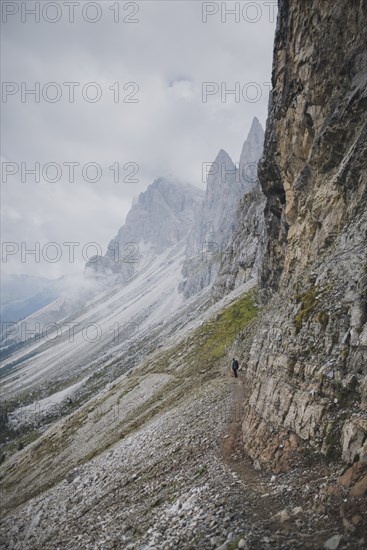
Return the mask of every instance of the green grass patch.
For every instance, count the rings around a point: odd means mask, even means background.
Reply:
[[[300,310],[295,317],[295,321],[296,333],[299,333],[302,327],[304,322],[308,320],[315,308],[317,304],[316,296],[318,291],[317,287],[311,287],[305,292],[301,294],[296,296],[296,301],[302,304]]]
[[[186,351],[185,355],[186,365],[197,371],[212,372],[215,367],[225,358],[227,348],[233,343],[236,338],[249,323],[257,317],[258,309],[254,303],[253,290],[244,295],[231,305],[220,312],[215,318],[208,321],[198,328],[185,344]]]
[[[322,327],[324,329],[325,329],[329,321],[329,316],[327,312],[323,311],[321,311],[318,315],[317,317],[318,321]]]
[[[253,301],[253,293],[249,292],[244,295],[240,299],[220,313],[215,320],[211,320],[204,324],[198,331],[197,337],[202,340],[202,345],[196,350],[197,362],[198,366],[203,365],[208,366],[224,356],[226,348],[230,345],[245,327],[251,321],[257,316],[258,310]]]
[[[295,297],[297,303],[302,304],[299,312],[295,315],[294,322],[297,334],[299,333],[304,323],[308,321],[311,316],[315,316],[317,312],[316,320],[324,330],[328,324],[330,319],[328,312],[321,308],[321,306],[327,304],[331,298],[330,294],[333,289],[333,283],[330,282],[322,286],[314,285],[310,279],[311,286],[305,291],[297,294]],[[299,288],[300,284],[297,284],[296,287]]]
[[[212,380],[215,369],[225,357],[227,349],[239,335],[243,329],[257,317],[259,310],[254,301],[254,291],[252,290],[243,295],[229,306],[225,308],[213,318],[206,322],[195,330],[183,341],[169,349],[158,353],[154,358],[150,358],[142,368],[142,371],[157,372],[171,372],[177,376],[188,377],[197,377],[204,381],[208,378]]]
[[[203,475],[207,472],[208,468],[207,464],[203,465],[199,468],[197,469],[195,473],[195,477],[199,477]]]
[[[226,550],[237,550],[238,546],[238,542],[239,543],[241,539],[245,539],[245,536],[237,536],[236,539],[231,542],[227,544],[227,546]]]

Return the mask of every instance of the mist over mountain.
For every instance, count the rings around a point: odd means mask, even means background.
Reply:
[[[367,546],[367,442],[367,225],[366,10],[363,2],[280,2],[273,54],[272,86],[265,134],[255,117],[237,164],[221,149],[209,170],[205,192],[170,178],[159,178],[140,194],[105,254],[89,261],[81,278],[85,283],[84,295],[70,285],[68,310],[57,299],[32,315],[41,324],[39,334],[25,340],[15,333],[5,343],[1,369],[1,476],[4,516],[0,531],[6,547],[17,549],[64,548],[147,550],[217,550],[302,549],[351,550]],[[42,319],[49,321],[58,318],[51,331],[42,329]]]
[[[103,257],[95,256],[86,264],[86,271],[91,275],[103,276],[116,273],[124,284],[149,264],[155,256],[174,246],[182,244],[185,248],[187,259],[183,266],[184,281],[180,284],[180,290],[187,297],[203,289],[213,281],[219,264],[222,251],[238,225],[237,210],[241,198],[257,185],[257,165],[263,149],[264,132],[256,116],[243,146],[239,166],[235,165],[225,150],[220,150],[208,172],[206,192],[204,194],[200,189],[173,179],[161,178],[154,181],[134,202],[124,224],[114,239],[109,243],[107,251]]]
[[[172,279],[172,304],[183,305],[186,300],[209,288],[215,279],[224,256],[229,252],[226,248],[238,225],[237,210],[244,195],[252,196],[250,191],[258,185],[253,172],[261,155],[264,134],[261,125],[255,117],[243,147],[240,166],[236,166],[225,151],[221,149],[208,171],[206,192],[173,178],[158,178],[134,200],[124,224],[109,244],[105,256],[94,256],[87,263],[83,274],[64,277],[57,281],[57,293],[48,295],[44,293],[39,307],[35,306],[25,311],[25,315],[11,320],[21,322],[5,329],[1,335],[6,356],[26,343],[41,341],[59,337],[67,331],[63,328],[80,317],[111,292],[117,294],[136,279],[143,295],[150,294],[158,307],[161,301],[155,299],[149,287],[151,280],[148,275],[153,265],[161,265],[162,275]],[[250,232],[256,249],[260,246],[259,235]],[[250,276],[243,279],[255,278],[257,273],[254,269]],[[171,273],[172,262],[178,267],[176,272]],[[102,321],[102,311],[98,316],[98,324]],[[261,220],[262,212],[256,212]],[[241,176],[246,173],[246,179]]]
[[[39,277],[27,275],[18,275],[3,273],[1,277],[0,287],[1,297],[1,305],[0,314],[2,322],[15,322],[26,317],[45,306],[57,298],[59,294],[61,286],[60,279],[55,280]]]
[[[263,148],[264,132],[257,118],[255,116],[247,138],[243,146],[240,161],[237,167],[229,156],[224,150],[220,150],[208,174],[205,198],[201,207],[197,214],[194,225],[189,233],[186,251],[186,260],[183,266],[183,275],[184,279],[179,288],[186,297],[192,296],[213,282],[218,272],[221,261],[229,251],[228,247],[230,239],[238,225],[238,215],[237,211],[241,200],[246,193],[250,193],[258,184],[257,175],[257,164],[261,156]]]
[[[138,271],[142,269],[158,254],[182,242],[193,225],[195,216],[203,197],[202,191],[194,186],[171,179],[159,178],[152,183],[134,202],[126,218],[125,224],[121,228],[115,238],[110,243],[104,257],[96,256],[87,263],[86,270],[105,275],[111,273],[119,275],[122,282],[126,282]]]

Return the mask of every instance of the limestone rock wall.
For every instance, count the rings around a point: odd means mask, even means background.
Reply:
[[[330,460],[367,461],[367,302],[367,262],[366,258],[367,216],[366,182],[367,178],[367,54],[364,41],[367,24],[367,10],[365,1],[336,2],[280,0],[275,41],[272,79],[273,87],[265,136],[264,154],[259,166],[259,179],[266,198],[265,215],[266,234],[264,239],[259,281],[263,312],[251,334],[244,334],[237,351],[243,366],[247,397],[244,403],[243,438],[246,450],[259,465],[277,470],[287,469],[299,452],[321,455]],[[232,276],[221,286],[232,285]],[[243,231],[243,242],[248,236]]]
[[[221,261],[220,268],[213,284],[212,291],[212,296],[215,301],[219,299],[240,285],[246,282],[250,279],[256,279],[262,262],[265,237],[265,222],[264,217],[265,197],[258,184],[251,192],[245,194],[239,205],[238,212],[238,226],[227,246],[221,252]]]

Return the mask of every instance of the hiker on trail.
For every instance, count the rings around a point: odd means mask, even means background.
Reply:
[[[239,368],[239,364],[237,360],[234,358],[233,357],[232,364],[232,370],[234,374],[234,375],[237,379],[238,376],[237,372]]]

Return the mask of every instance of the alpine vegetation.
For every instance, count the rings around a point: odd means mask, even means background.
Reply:
[[[212,163],[203,163],[206,189],[191,184],[189,178],[166,175],[154,178],[134,199],[123,224],[102,252],[90,257],[77,279],[63,278],[51,285],[44,279],[15,278],[7,281],[8,298],[2,310],[6,327],[1,340],[1,476],[3,517],[0,530],[3,548],[15,549],[229,550],[234,549],[358,549],[367,545],[367,263],[366,244],[367,229],[366,2],[279,1],[273,54],[272,81],[265,132],[256,116],[244,130],[245,142],[237,160],[221,149]],[[203,2],[206,33],[227,24],[229,3]],[[178,94],[188,114],[195,91],[190,78],[177,78],[170,86],[171,101]],[[228,105],[221,106],[220,117],[227,116]],[[126,15],[139,3],[128,2]]]

